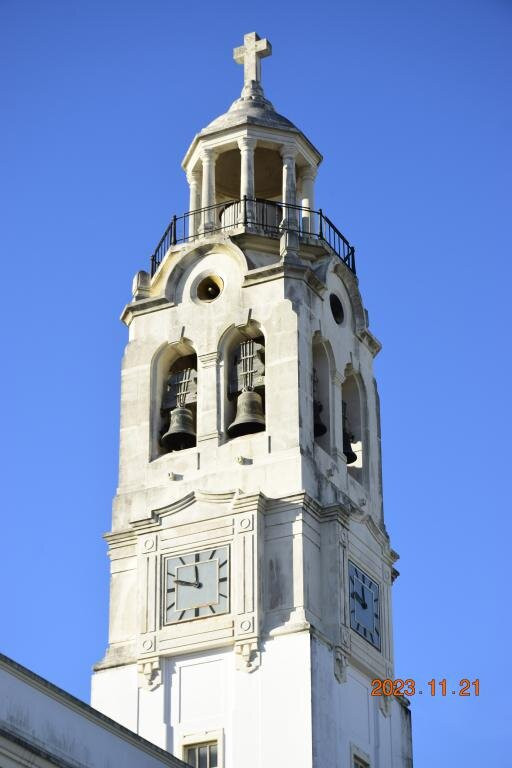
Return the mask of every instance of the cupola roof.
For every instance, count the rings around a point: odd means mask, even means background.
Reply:
[[[234,49],[234,60],[244,66],[244,84],[240,98],[234,101],[227,112],[217,117],[196,135],[184,159],[184,168],[197,145],[203,140],[207,141],[216,134],[225,134],[235,129],[247,127],[250,131],[251,126],[289,134],[291,142],[296,139],[305,141],[316,158],[317,165],[323,157],[297,126],[276,111],[272,103],[265,97],[261,82],[261,59],[271,55],[272,47],[268,39],[261,39],[257,33],[253,32],[244,35],[244,44]]]

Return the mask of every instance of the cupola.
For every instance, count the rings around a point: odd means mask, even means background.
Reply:
[[[242,223],[261,222],[266,228],[279,227],[284,218],[293,218],[295,205],[302,210],[314,210],[314,182],[322,156],[302,132],[290,121],[276,112],[270,101],[265,98],[261,82],[261,59],[270,55],[272,51],[270,42],[254,33],[244,35],[244,44],[234,49],[234,60],[244,66],[244,84],[240,98],[235,101],[226,113],[216,118],[195,137],[183,161],[190,190],[189,212],[195,212],[189,224],[189,234],[197,234],[232,226],[238,221]],[[301,228],[308,232],[313,223],[307,218],[301,222]]]

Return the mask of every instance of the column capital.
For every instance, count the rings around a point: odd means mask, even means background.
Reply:
[[[216,160],[218,152],[212,147],[203,147],[200,154],[201,160],[203,162],[212,162]]]
[[[238,146],[241,151],[246,150],[255,150],[257,143],[257,139],[250,137],[246,136],[242,136],[237,140]]]
[[[314,181],[317,175],[318,168],[314,166],[308,165],[301,168],[300,171],[300,178],[303,180]]]
[[[190,185],[194,183],[199,183],[201,179],[201,170],[196,168],[197,169],[190,170],[186,172],[186,175],[187,181]]]
[[[289,161],[294,161],[297,155],[297,148],[292,144],[283,144],[280,148],[280,153],[282,158],[284,162]]]

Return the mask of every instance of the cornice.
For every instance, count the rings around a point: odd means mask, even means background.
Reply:
[[[146,314],[158,311],[164,307],[170,308],[175,305],[164,296],[159,296],[150,298],[137,300],[126,305],[120,316],[121,321],[127,326],[129,326],[135,316]]]
[[[103,538],[107,541],[110,546],[120,546],[128,544],[132,544],[136,540],[134,532],[131,528],[129,529],[124,529],[117,531],[113,531],[107,532],[103,534]]]
[[[378,340],[367,328],[356,331],[356,334],[359,339],[368,349],[373,357],[375,358],[382,348],[382,344]]]
[[[189,493],[167,505],[152,510],[148,516],[130,521],[130,526],[134,532],[148,532],[156,530],[161,527],[163,520],[199,502],[210,504],[227,505],[234,513],[248,508],[261,510],[265,510],[266,498],[262,493],[252,494],[245,494],[239,489],[235,489],[217,493],[208,491],[197,490]]]

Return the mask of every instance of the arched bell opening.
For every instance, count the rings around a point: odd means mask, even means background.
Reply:
[[[170,345],[163,350],[156,362],[153,373],[153,392],[155,403],[152,425],[153,438],[152,443],[152,458],[197,446],[197,357],[192,347],[186,341],[175,345]]]
[[[331,447],[330,422],[330,390],[331,386],[330,365],[329,357],[324,343],[320,340],[313,341],[313,370],[312,374],[313,420],[313,431],[314,441],[328,453],[330,453]]]
[[[264,431],[266,426],[265,417],[265,340],[257,323],[251,323],[243,329],[234,329],[224,347],[224,377],[225,381],[224,418],[223,432],[228,440]]]
[[[366,459],[364,448],[363,403],[363,386],[359,378],[354,374],[349,374],[345,379],[342,386],[342,428],[343,452],[346,458],[348,471],[358,482],[363,483]]]

